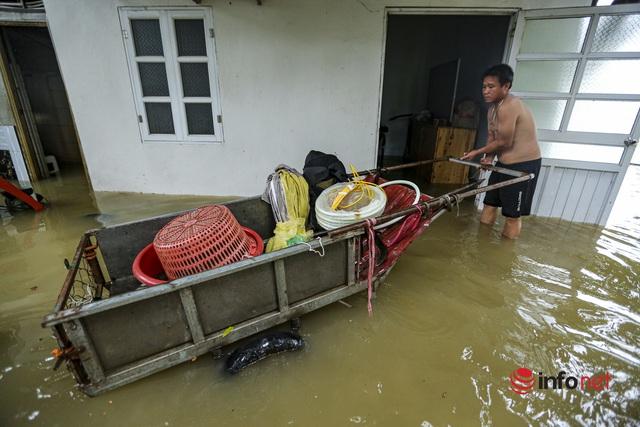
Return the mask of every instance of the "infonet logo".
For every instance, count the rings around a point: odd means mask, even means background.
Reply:
[[[510,389],[514,392],[520,395],[525,395],[535,389],[543,390],[548,389],[575,389],[579,387],[582,390],[590,390],[599,391],[610,388],[610,383],[612,376],[608,371],[603,374],[589,376],[583,375],[579,377],[573,376],[567,376],[566,371],[559,371],[556,376],[545,376],[542,372],[538,372],[536,377],[533,371],[527,368],[522,367],[513,371],[509,377],[510,385]]]

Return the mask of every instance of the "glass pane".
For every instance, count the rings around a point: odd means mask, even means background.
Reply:
[[[579,18],[545,19],[531,20],[527,20],[525,24],[524,35],[520,49],[520,53],[537,53],[560,52],[581,52],[590,19],[589,17],[582,17]]]
[[[129,22],[131,23],[132,36],[135,48],[136,56],[163,56],[163,48],[160,30],[159,19],[133,19]]]
[[[175,28],[178,52],[178,56],[206,56],[206,48],[204,28],[204,21],[200,19],[177,19],[175,22]]]
[[[564,111],[566,104],[566,100],[545,100],[523,99],[525,103],[530,109],[534,117],[537,128],[542,129],[559,130]]]
[[[627,52],[640,51],[640,15],[619,15],[601,16],[598,25],[591,50],[594,52]]]
[[[640,60],[592,60],[587,62],[581,84],[580,89],[580,93],[600,93],[623,94],[640,94]]]
[[[541,141],[540,146],[543,157],[548,158],[606,163],[618,164],[624,151],[623,147],[606,146],[585,144],[567,143],[549,142]]]
[[[182,63],[180,64],[183,89],[183,95],[186,97],[210,97],[210,89],[207,63]]]
[[[518,61],[514,81],[514,90],[521,91],[563,92],[569,93],[577,65],[577,61]]]
[[[185,105],[187,120],[188,131],[190,135],[214,135],[214,127],[211,103],[186,103]]]
[[[632,127],[640,106],[640,102],[614,101],[600,101],[578,100],[574,106],[568,127],[569,131],[597,132],[626,134],[630,133]]]
[[[169,92],[165,63],[146,63],[140,62],[138,65],[143,96],[169,96]]]
[[[162,103],[150,102],[144,104],[145,106],[147,116],[149,131],[150,134],[175,134],[172,116],[171,105],[170,103]]]
[[[636,148],[632,157],[631,162],[637,165],[640,164],[640,150]]]

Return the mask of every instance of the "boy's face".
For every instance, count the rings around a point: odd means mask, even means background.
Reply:
[[[482,93],[485,102],[490,103],[498,102],[505,98],[508,94],[510,89],[508,84],[501,85],[497,77],[493,76],[487,76],[483,78]]]

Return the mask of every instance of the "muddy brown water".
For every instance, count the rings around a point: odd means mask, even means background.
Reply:
[[[205,356],[92,399],[82,394],[64,368],[54,372],[50,350],[56,346],[49,331],[40,327],[41,318],[51,310],[65,275],[62,259],[71,257],[82,233],[87,229],[195,207],[213,200],[206,197],[179,197],[109,193],[93,195],[79,173],[41,183],[37,189],[53,202],[43,213],[21,212],[12,215],[0,209],[0,425],[134,425],[165,426],[204,425],[459,425],[628,425],[640,423],[640,218],[633,215],[633,201],[615,211],[607,228],[528,217],[520,240],[511,243],[500,238],[499,225],[491,229],[481,226],[471,204],[440,218],[409,248],[378,292],[373,317],[368,317],[364,295],[348,298],[351,308],[338,303],[303,317],[301,332],[308,345],[303,351],[274,356],[232,377],[222,374],[222,362]],[[577,377],[609,373],[612,378],[606,390],[535,390],[521,397],[510,389],[509,374],[521,366],[555,376],[560,370]],[[627,200],[638,199],[639,191],[626,187]]]

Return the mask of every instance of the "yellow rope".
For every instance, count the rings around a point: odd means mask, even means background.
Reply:
[[[349,164],[352,174],[351,184],[344,187],[338,194],[334,200],[331,207],[332,210],[343,209],[347,209],[357,204],[367,195],[370,199],[374,197],[370,186],[380,187],[377,184],[366,181],[358,174],[357,170],[353,164]],[[348,194],[356,190],[360,190],[360,196],[350,204],[341,206],[341,202],[346,198]]]
[[[285,195],[285,200],[289,219],[300,218],[306,219],[309,213],[309,190],[308,185],[303,176],[297,175],[286,170],[279,170],[280,179]]]
[[[304,177],[283,169],[278,172],[280,179],[280,184],[284,193],[288,219],[286,221],[277,223],[273,238],[269,239],[266,249],[267,253],[284,248],[292,244],[291,240],[307,241],[311,237],[312,232],[306,230],[306,222],[309,212],[309,190],[308,185]]]

